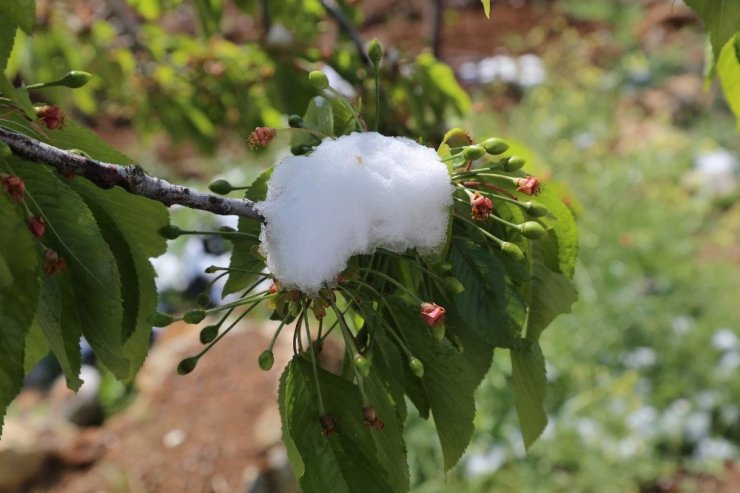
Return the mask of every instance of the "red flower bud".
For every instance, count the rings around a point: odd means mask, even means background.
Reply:
[[[377,428],[375,429],[379,430],[384,430],[384,422],[377,418],[376,412],[373,406],[367,406],[363,408],[363,421],[365,426]]]
[[[22,179],[17,176],[8,176],[3,179],[3,184],[7,193],[9,194],[12,199],[16,201],[20,201],[23,199],[23,195],[25,191],[25,184]]]
[[[249,147],[253,150],[266,146],[272,141],[276,134],[276,130],[272,128],[262,127],[257,127],[249,136],[247,140]]]
[[[64,114],[58,107],[49,105],[38,108],[36,112],[38,117],[40,118],[46,127],[52,130],[58,128],[62,128],[64,124]]]
[[[64,258],[60,257],[56,251],[49,249],[44,251],[43,270],[48,277],[57,273],[66,271],[67,266]]]
[[[44,235],[45,229],[45,222],[42,216],[35,216],[28,222],[28,227],[31,232],[35,238],[39,238]]]
[[[540,182],[536,177],[532,176],[526,176],[528,177],[518,179],[517,184],[517,190],[528,195],[535,195],[539,193]]]
[[[445,314],[445,309],[442,307],[434,303],[421,303],[421,316],[424,321],[427,325],[431,327],[440,324],[444,322]]]
[[[482,195],[478,192],[476,192],[471,200],[471,206],[472,204],[471,212],[474,219],[480,220],[484,220],[488,218],[493,208],[493,204],[491,200],[487,197]]]

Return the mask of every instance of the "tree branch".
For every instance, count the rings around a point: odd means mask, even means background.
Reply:
[[[162,179],[146,175],[143,169],[137,165],[122,166],[100,161],[68,151],[63,150],[19,133],[0,127],[0,140],[8,145],[15,155],[24,159],[50,165],[66,176],[82,175],[99,187],[105,189],[119,186],[130,193],[148,198],[170,206],[176,204],[221,215],[236,215],[258,220],[263,219],[251,200],[228,198],[201,192],[179,185],[172,184]]]
[[[340,27],[351,39],[363,61],[366,65],[370,66],[371,62],[367,53],[364,47],[362,36],[352,22],[344,13],[335,0],[319,0],[322,6],[328,14],[336,20]]]

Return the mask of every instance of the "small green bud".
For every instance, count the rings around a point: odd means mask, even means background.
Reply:
[[[184,375],[188,374],[194,370],[198,362],[198,356],[194,356],[183,359],[178,365],[177,368],[177,373],[180,375]]]
[[[435,341],[442,341],[444,338],[446,330],[444,323],[439,323],[430,327],[430,331],[432,336]]]
[[[549,209],[544,205],[538,202],[534,201],[529,201],[524,203],[525,207],[525,211],[531,216],[536,217],[541,217],[546,215],[549,213]]]
[[[413,374],[418,378],[422,378],[424,374],[424,367],[421,361],[417,357],[412,357],[409,361],[409,367]]]
[[[199,336],[200,342],[203,344],[207,344],[213,341],[218,335],[219,329],[219,325],[208,325],[201,330]]]
[[[298,115],[294,114],[293,114],[289,116],[288,121],[290,127],[293,128],[302,128],[304,127],[304,123],[302,117]]]
[[[232,233],[238,231],[234,228],[229,226],[221,226],[220,228],[219,226],[219,231],[225,233]]]
[[[218,271],[218,267],[214,265],[211,265],[204,270],[204,272],[208,274],[212,274]]]
[[[443,262],[439,264],[438,263],[437,267],[440,271],[445,272],[452,270],[453,265],[449,262]]]
[[[228,181],[221,179],[216,180],[209,185],[209,189],[214,193],[221,195],[225,195],[229,193],[233,190],[233,187]]]
[[[457,278],[453,277],[445,277],[443,280],[445,290],[452,294],[459,294],[464,293],[465,289],[463,285]]]
[[[151,315],[147,319],[152,326],[157,327],[165,327],[173,322],[173,317],[168,314],[160,312],[156,312]]]
[[[529,239],[539,239],[545,236],[547,233],[544,227],[539,223],[535,221],[528,221],[518,226],[523,236]]]
[[[501,154],[505,152],[509,149],[509,145],[503,140],[499,138],[490,138],[483,142],[483,146],[485,150],[488,154],[495,155]]]
[[[373,65],[376,70],[379,68],[383,55],[383,48],[381,44],[377,39],[373,39],[368,46],[368,56]]]
[[[91,158],[91,156],[86,152],[82,150],[74,148],[70,149],[67,151],[73,154],[87,158]]]
[[[502,164],[505,171],[510,172],[518,170],[522,168],[526,164],[526,160],[524,158],[517,156],[512,156],[502,161]]]
[[[501,245],[501,250],[510,257],[515,260],[520,261],[524,259],[524,255],[520,248],[515,244],[510,242],[506,242]]]
[[[209,293],[204,291],[205,292],[200,293],[196,298],[196,304],[200,307],[208,307],[208,306],[210,302],[210,295]]]
[[[192,310],[188,312],[183,316],[183,321],[188,324],[197,324],[201,322],[205,318],[206,314],[203,310]]]
[[[354,358],[353,364],[357,370],[362,376],[367,377],[370,371],[370,363],[368,359],[363,356],[358,354]]]
[[[311,151],[313,149],[311,146],[303,144],[300,144],[292,146],[290,150],[293,155],[304,155]]]
[[[0,142],[0,157],[7,157],[12,155],[12,151],[8,145],[4,142]]]
[[[159,234],[163,237],[169,240],[173,240],[177,238],[182,234],[182,230],[178,227],[171,225],[169,225],[164,227],[159,230]]]
[[[308,77],[310,83],[315,89],[319,90],[323,90],[329,87],[329,82],[327,77],[325,73],[319,70],[315,70],[310,72]]]
[[[466,147],[463,152],[463,157],[467,160],[471,161],[476,160],[480,158],[485,154],[485,150],[482,146],[478,145],[472,145]]]
[[[259,367],[264,371],[269,371],[272,367],[274,363],[274,353],[269,349],[264,350],[259,356],[258,361]]]
[[[60,80],[59,85],[64,86],[75,89],[83,87],[89,81],[92,76],[91,74],[83,71],[79,71],[73,70]]]

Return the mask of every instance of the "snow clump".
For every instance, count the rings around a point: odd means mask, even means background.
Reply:
[[[447,168],[434,151],[407,138],[383,136],[377,133],[365,132],[324,140],[309,156],[288,156],[276,165],[269,181],[266,201],[256,204],[265,220],[260,237],[262,254],[267,256],[267,267],[285,287],[316,295],[323,285],[331,285],[345,268],[350,257],[357,254],[371,254],[378,246],[399,253],[415,248],[421,253],[431,253],[440,250],[446,237],[449,207],[452,203],[453,190]]]

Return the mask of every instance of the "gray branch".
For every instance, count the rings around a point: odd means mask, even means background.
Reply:
[[[124,166],[103,162],[72,152],[60,149],[22,134],[0,127],[0,140],[8,145],[15,155],[24,159],[52,166],[65,176],[73,176],[78,175],[86,178],[103,190],[118,186],[130,193],[148,198],[170,206],[176,204],[194,209],[202,210],[221,215],[236,215],[258,220],[263,220],[254,203],[246,199],[228,198],[201,192],[179,185],[172,184],[162,179],[146,175],[143,169],[137,165]]]

